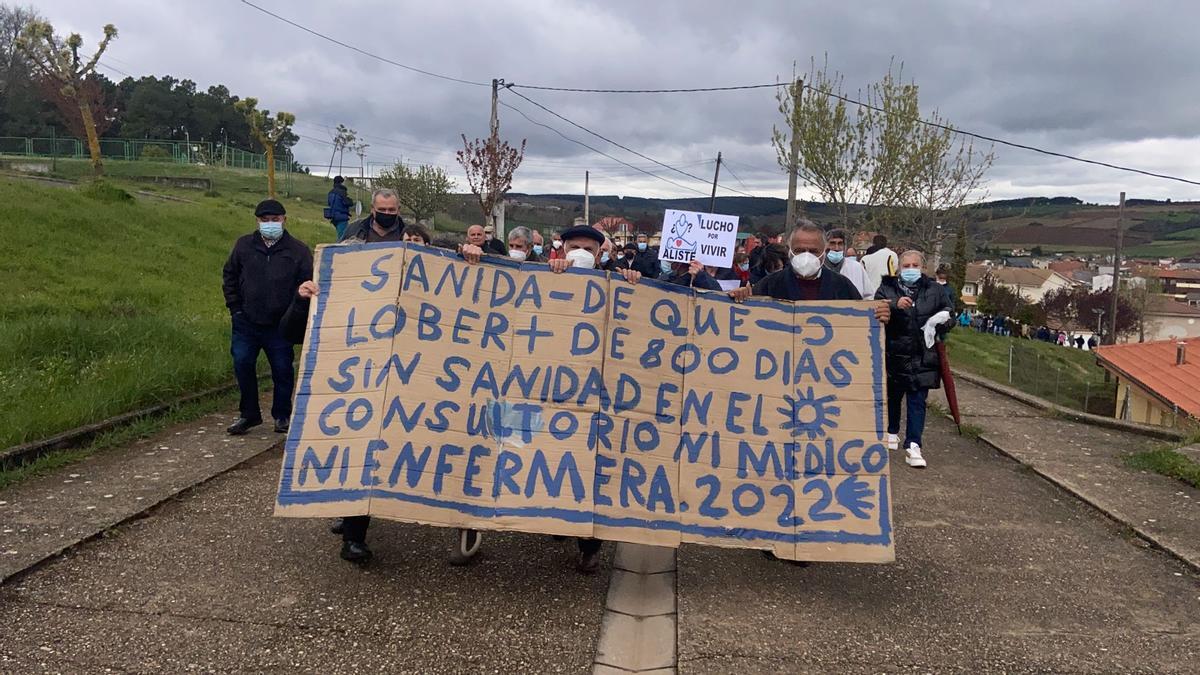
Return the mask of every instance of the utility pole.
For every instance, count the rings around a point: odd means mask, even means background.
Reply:
[[[716,163],[711,195],[709,213],[715,213],[715,201],[718,181],[722,158],[721,152],[718,152]]]
[[[489,147],[490,153],[494,156],[499,145],[498,130],[499,123],[498,116],[498,92],[500,85],[500,79],[492,79],[491,86],[491,107],[490,124]],[[506,237],[504,221],[504,203],[502,199],[494,205],[492,215],[492,224],[494,228],[494,236],[502,241],[506,241]],[[491,176],[489,181],[493,186],[497,182],[494,176]]]
[[[1125,192],[1121,191],[1116,228],[1116,237],[1113,270],[1112,296],[1109,317],[1109,344],[1115,344],[1117,335],[1117,318],[1120,287],[1120,275],[1123,241],[1123,224],[1125,205]]]
[[[796,217],[796,200],[799,151],[800,146],[797,131],[799,116],[797,112],[803,93],[803,79],[797,79],[793,85],[792,96],[792,113],[788,167],[788,193],[785,231],[789,231],[794,225]]]
[[[589,190],[590,172],[585,170],[585,184],[584,215],[585,225],[590,225],[590,203]]]

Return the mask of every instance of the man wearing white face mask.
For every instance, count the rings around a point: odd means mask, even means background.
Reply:
[[[533,249],[532,242],[533,237],[529,228],[522,226],[512,228],[508,235],[508,253],[509,257],[515,260],[523,262],[543,262],[542,260]]]
[[[287,432],[292,409],[292,397],[295,379],[293,367],[294,347],[282,334],[279,324],[299,286],[313,277],[313,256],[307,245],[285,231],[286,216],[283,204],[269,198],[256,206],[257,230],[238,239],[223,269],[223,291],[232,322],[231,349],[235,375],[240,391],[240,416],[227,430],[228,434],[239,435],[262,423],[256,369],[259,352],[265,352],[270,366],[273,385],[272,415],[275,432]]]
[[[755,284],[752,291],[749,287],[742,287],[730,293],[735,300],[741,300],[751,295],[768,296],[776,299],[796,301],[835,300],[862,300],[862,296],[850,281],[841,275],[823,268],[822,257],[826,249],[825,233],[822,229],[810,221],[802,220],[787,236],[790,258],[788,267],[768,275]],[[876,316],[882,322],[886,322],[890,313],[886,303],[880,303],[876,309]]]
[[[583,225],[568,229],[562,236],[564,257],[550,259],[550,270],[557,274],[561,274],[569,268],[584,269],[600,269],[600,249],[605,243],[605,235],[596,228]],[[600,539],[578,539],[581,553],[575,568],[583,574],[594,574],[600,568],[600,547],[602,543]],[[484,253],[481,247],[470,244],[462,246],[462,255],[469,264],[476,264]],[[617,273],[630,283],[636,283],[642,279],[642,273],[634,269],[616,269]]]
[[[834,228],[826,236],[825,264],[826,268],[838,273],[850,280],[863,298],[870,298],[874,296],[875,288],[871,283],[864,267],[856,260],[845,256],[846,244],[846,235],[844,230]]]

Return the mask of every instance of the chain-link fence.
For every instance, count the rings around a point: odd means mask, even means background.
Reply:
[[[99,143],[101,156],[106,160],[143,161],[156,161],[185,164],[196,164],[258,170],[266,170],[266,153],[255,153],[222,144],[205,141],[187,141],[156,139],[122,139],[102,138]],[[90,157],[86,142],[79,139],[64,137],[52,138],[0,137],[0,155],[73,159],[86,159]],[[276,170],[282,172],[289,168],[291,157],[276,158]]]
[[[1113,416],[1115,411],[1116,381],[1096,364],[1090,353],[1070,347],[1044,344],[1022,339],[1012,339],[1009,348],[1007,377],[1009,384],[1016,388],[1060,405],[1099,415]],[[1079,358],[1086,353],[1088,358]]]

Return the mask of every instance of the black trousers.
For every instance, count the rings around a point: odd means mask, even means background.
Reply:
[[[342,533],[343,541],[357,543],[365,543],[366,533],[370,523],[370,516],[361,515],[363,516],[349,516],[344,518]]]

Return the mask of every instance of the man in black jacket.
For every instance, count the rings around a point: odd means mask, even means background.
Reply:
[[[401,241],[405,224],[399,214],[400,207],[397,193],[393,189],[382,188],[374,191],[372,195],[371,211],[368,216],[349,225],[339,239],[339,243],[344,242],[357,242],[368,243],[388,241]]]
[[[636,254],[629,267],[641,273],[643,277],[654,279],[660,277],[660,264],[658,258],[657,252],[648,246],[648,236],[642,232],[636,235]]]
[[[862,300],[861,294],[847,278],[823,266],[822,258],[826,251],[825,231],[810,221],[802,220],[788,235],[787,243],[790,251],[789,265],[783,269],[767,275],[755,284],[752,291],[750,287],[742,287],[730,294],[736,299],[742,299],[751,295],[769,296],[775,299],[796,301],[833,300]],[[883,303],[876,308],[877,317],[883,322],[887,321],[889,310]]]
[[[287,432],[292,409],[292,398],[295,380],[293,346],[281,333],[279,325],[300,284],[313,278],[313,258],[308,246],[284,230],[286,220],[285,209],[279,201],[268,199],[259,203],[254,211],[259,229],[238,239],[223,269],[223,291],[232,322],[231,352],[240,394],[240,416],[227,430],[229,434],[240,435],[262,422],[258,393],[256,364],[260,350],[264,351],[270,364],[273,386],[273,401],[271,410],[275,432]]]

